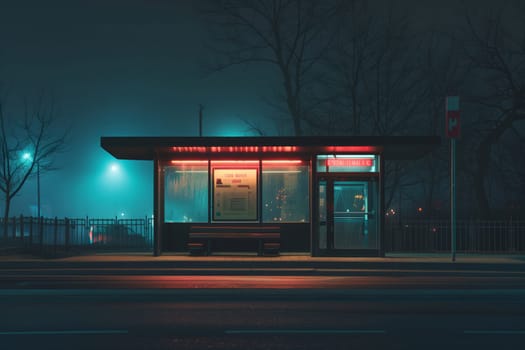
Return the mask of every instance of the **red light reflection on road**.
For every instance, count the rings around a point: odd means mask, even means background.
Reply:
[[[142,275],[136,276],[106,276],[68,276],[68,285],[79,283],[84,287],[91,288],[161,289],[311,289],[334,288],[357,288],[388,287],[394,283],[400,285],[399,281],[395,277],[345,276],[263,276],[259,275],[249,276],[209,275],[205,276],[197,275],[169,275],[147,276]],[[405,280],[402,284],[411,284],[415,281]],[[442,283],[432,279],[431,283]]]

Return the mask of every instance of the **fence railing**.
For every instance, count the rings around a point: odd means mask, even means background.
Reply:
[[[495,221],[459,220],[456,226],[456,248],[458,252],[473,253],[525,253],[525,220]],[[385,251],[390,252],[446,252],[451,250],[451,231],[450,222],[446,220],[408,220],[397,222],[387,220],[385,224]]]
[[[63,252],[73,253],[85,250],[114,250],[137,251],[151,251],[153,244],[153,222],[152,218],[129,219],[67,218],[40,218],[19,216],[10,218],[7,224],[7,235],[3,232],[4,221],[0,218],[0,228],[2,232],[0,239],[0,246],[20,250],[55,254]]]
[[[21,216],[8,219],[7,236],[3,232],[3,220],[0,218],[0,247],[4,247],[47,254],[54,254],[65,252],[71,254],[88,250],[95,251],[153,251],[153,219],[149,217],[135,219],[73,218],[39,218]],[[456,242],[457,252],[472,253],[525,253],[525,221],[492,221],[458,220],[456,231]],[[449,252],[451,248],[450,222],[446,220],[412,220],[398,221],[386,220],[384,230],[384,248],[386,252]]]

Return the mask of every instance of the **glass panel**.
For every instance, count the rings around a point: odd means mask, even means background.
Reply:
[[[208,166],[206,160],[202,163],[194,164],[192,163],[164,167],[165,181],[165,222],[208,222]]]
[[[319,242],[319,249],[327,249],[327,207],[326,188],[327,190],[326,181],[321,180],[319,183]]]
[[[334,249],[377,249],[377,218],[375,205],[376,187],[376,182],[334,181]]]
[[[309,173],[308,166],[302,165],[286,165],[264,164],[263,161],[262,178],[263,222],[309,222]]]
[[[370,154],[357,154],[352,155],[321,155],[317,156],[317,171],[320,172],[379,172],[379,156]]]

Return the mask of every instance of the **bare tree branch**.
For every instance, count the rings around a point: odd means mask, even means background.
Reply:
[[[305,132],[303,123],[309,106],[305,96],[305,87],[316,83],[309,76],[319,62],[329,41],[323,39],[329,20],[335,13],[334,9],[338,1],[328,1],[329,5],[313,0],[292,0],[284,1],[262,0],[232,0],[228,1],[210,1],[208,9],[203,11],[215,35],[214,54],[223,59],[222,63],[214,65],[214,72],[239,64],[267,63],[276,67],[282,81],[283,100],[295,135],[301,135]]]
[[[20,191],[29,178],[35,173],[37,166],[40,172],[45,172],[53,169],[52,164],[53,157],[65,148],[66,138],[66,132],[55,135],[55,108],[53,100],[49,100],[46,106],[45,95],[41,94],[33,105],[31,110],[28,102],[24,103],[24,116],[22,125],[18,125],[15,121],[21,119],[16,117],[16,111],[11,116],[6,114],[3,102],[0,99],[0,135],[2,171],[0,173],[0,190],[4,197],[4,239],[7,239],[7,226],[11,201]],[[8,124],[10,127],[8,132]]]

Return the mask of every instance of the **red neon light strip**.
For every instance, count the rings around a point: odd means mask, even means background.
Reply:
[[[256,164],[260,162],[257,160],[211,160],[212,164]]]
[[[176,152],[181,152],[200,153],[205,153],[206,151],[206,147],[198,146],[174,146],[176,147],[172,147],[172,150]]]
[[[329,146],[325,148],[327,151],[335,153],[373,153],[377,151],[377,148],[372,146]]]
[[[259,162],[259,160],[211,160],[212,163],[226,164],[230,163],[235,164],[254,164]],[[300,160],[263,160],[262,163],[265,164],[274,164],[278,165],[295,164],[300,164],[304,161]],[[171,160],[171,164],[207,164],[208,161],[204,160]]]
[[[228,153],[255,153],[260,151],[260,148],[257,146],[213,146],[209,148],[212,153],[230,152]]]
[[[293,152],[297,151],[297,147],[295,146],[263,146],[262,148],[262,152]]]
[[[173,152],[184,153],[204,153],[208,152],[215,153],[255,153],[262,152],[266,153],[271,152],[296,152],[298,148],[295,146],[213,146],[209,147],[201,146],[176,146],[172,147]]]
[[[208,147],[204,146],[175,146],[171,148],[174,152],[185,153],[204,153],[208,152],[215,153],[255,153],[259,152],[268,153],[296,152],[299,148],[296,146],[212,146]],[[378,151],[378,148],[373,146],[328,146],[324,149],[329,152],[338,153],[373,153]]]
[[[209,162],[205,160],[172,160],[171,163],[174,164],[206,164]]]
[[[302,163],[302,160],[263,160],[262,163],[265,164],[280,164],[284,165],[289,164],[298,164]]]

